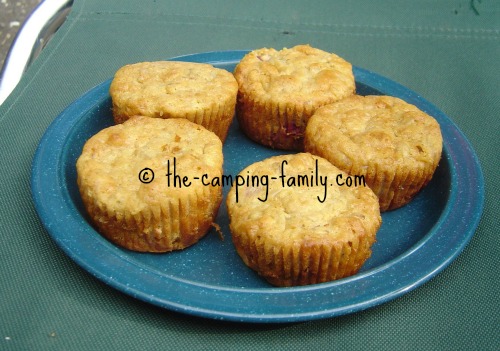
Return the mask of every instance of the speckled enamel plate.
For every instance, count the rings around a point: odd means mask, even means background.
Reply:
[[[31,185],[34,202],[40,218],[48,233],[65,253],[90,273],[111,286],[138,299],[178,312],[215,319],[250,322],[286,322],[310,320],[331,317],[355,312],[384,303],[412,290],[430,279],[450,264],[469,242],[479,222],[484,202],[484,182],[479,162],[469,142],[453,122],[433,105],[412,91],[380,75],[355,67],[354,71],[359,95],[382,94],[398,97],[417,106],[437,119],[441,126],[444,140],[443,157],[431,182],[411,203],[399,209],[382,214],[383,223],[378,233],[372,256],[355,276],[332,282],[302,287],[280,288],[271,286],[243,264],[232,244],[225,205],[221,206],[217,220],[224,234],[224,241],[214,232],[210,232],[197,244],[183,251],[161,254],[136,253],[119,248],[105,239],[89,224],[77,189],[75,163],[86,140],[100,130],[113,124],[110,98],[108,92],[110,80],[103,82],[72,103],[51,124],[41,140],[33,160]],[[235,175],[246,166],[256,161],[282,153],[253,143],[242,134],[235,119],[224,147],[224,173]],[[242,51],[229,51],[196,54],[174,58],[183,61],[206,62],[231,71],[246,52]]]

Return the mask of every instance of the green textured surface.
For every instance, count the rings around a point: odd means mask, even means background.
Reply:
[[[77,1],[67,21],[32,66],[13,93],[0,108],[0,153],[2,169],[0,187],[0,350],[201,349],[275,349],[298,350],[309,349],[498,350],[500,346],[498,219],[499,214],[500,60],[500,2],[491,0],[471,1],[396,1],[323,2],[318,5],[308,1],[253,1],[247,6],[234,1]],[[103,284],[74,263],[55,245],[41,225],[33,206],[29,188],[30,166],[38,142],[51,121],[71,102],[93,86],[112,76],[118,67],[131,62],[162,59],[196,52],[293,46],[304,42],[338,54],[358,66],[377,72],[414,90],[433,103],[453,120],[470,140],[480,159],[485,177],[486,199],[482,220],[469,245],[451,265],[428,283],[389,303],[355,314],[313,322],[279,325],[251,325],[216,322],[173,313],[138,301]]]

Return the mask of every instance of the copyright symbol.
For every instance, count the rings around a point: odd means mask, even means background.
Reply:
[[[140,181],[145,184],[147,184],[151,183],[154,179],[154,173],[152,169],[148,168],[145,168],[140,171],[138,176]]]

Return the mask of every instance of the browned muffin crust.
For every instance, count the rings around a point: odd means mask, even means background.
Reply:
[[[318,107],[333,102],[355,93],[355,83],[351,64],[337,55],[306,45],[299,45],[292,48],[278,51],[271,48],[264,48],[253,51],[247,54],[236,67],[234,74],[239,86],[237,109],[237,116],[242,129],[248,137],[257,142],[274,148],[290,150],[303,150],[303,136],[307,121]]]
[[[244,263],[257,272],[270,283],[277,286],[289,286],[313,284],[335,280],[355,274],[371,255],[371,247],[376,238],[376,234],[381,224],[381,219],[377,196],[367,187],[349,187],[339,186],[335,180],[340,174],[344,178],[348,176],[323,158],[306,153],[277,156],[252,164],[239,173],[243,177],[268,177],[268,186],[261,185],[251,186],[232,187],[226,200],[233,242]],[[291,185],[290,178],[299,181],[299,176],[311,177],[307,186]],[[315,175],[323,177],[325,185],[315,182]],[[283,168],[286,175],[284,187],[280,177],[283,173]]]
[[[188,187],[179,180],[175,185],[173,176],[167,177],[167,173],[175,173],[181,177],[187,176],[191,179],[206,174],[210,177],[219,177],[222,173],[223,158],[221,141],[215,134],[198,125],[183,119],[161,119],[145,117],[134,117],[121,124],[104,129],[89,139],[85,144],[76,165],[78,186],[85,207],[93,223],[101,234],[116,244],[131,250],[149,252],[164,252],[182,249],[194,244],[207,233],[215,218],[222,199],[222,188],[214,186],[204,186],[199,182],[192,181]],[[141,182],[140,173],[147,168],[156,174],[152,182],[148,183]],[[148,180],[154,175],[150,172],[141,179]]]
[[[413,105],[407,103],[400,99],[388,96],[353,96],[320,108],[311,118],[306,129],[305,142],[305,150],[325,158],[344,171],[352,175],[364,176],[367,183],[379,198],[381,211],[398,208],[408,203],[431,179],[440,160],[442,151],[442,137],[439,124],[436,120]]]
[[[234,76],[226,70],[217,68],[209,64],[188,62],[170,61],[157,61],[155,62],[142,62],[123,66],[116,73],[110,86],[110,95],[112,99],[114,119],[116,123],[121,123],[133,116],[145,116],[159,118],[184,118],[201,125],[215,133],[224,141],[234,116],[238,86]]]

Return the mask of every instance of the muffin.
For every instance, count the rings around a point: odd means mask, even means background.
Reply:
[[[351,187],[339,186],[336,180],[340,178],[346,179],[347,175],[323,158],[307,153],[299,153],[272,157],[253,164],[241,171],[237,182],[233,185],[226,200],[233,242],[244,263],[272,284],[278,286],[290,286],[314,284],[331,281],[355,274],[371,255],[371,248],[381,223],[378,199],[368,186]]]
[[[318,107],[336,101],[353,94],[355,90],[355,82],[351,64],[338,56],[307,45],[299,45],[292,48],[280,50],[264,48],[253,51],[244,56],[235,69],[234,74],[239,86],[237,106],[237,117],[241,128],[249,138],[263,145],[279,149],[299,151],[303,149],[303,136],[307,121]]]
[[[213,132],[224,142],[230,125],[234,116],[237,93],[237,83],[232,73],[222,69],[216,68],[209,64],[188,62],[164,61],[142,62],[124,66],[117,71],[110,85],[110,94],[112,101],[114,121],[119,124],[136,115],[160,118],[184,118],[201,125]]]
[[[354,96],[318,109],[310,119],[306,129],[305,140],[305,150],[328,159],[332,164],[351,175],[363,176],[368,184],[379,198],[381,211],[396,209],[408,203],[431,179],[441,158],[442,148],[442,137],[440,127],[436,120],[416,107],[398,98],[387,96]]]
[[[222,143],[216,135],[203,127],[184,119],[163,119],[144,117],[134,117],[121,124],[112,126],[97,133],[86,142],[76,164],[78,186],[83,203],[91,221],[102,235],[118,245],[131,250],[145,252],[166,252],[185,248],[195,243],[204,236],[212,225],[218,211],[222,198],[222,187],[204,186],[195,177],[199,179],[205,174],[209,177],[221,177],[223,161]]]

